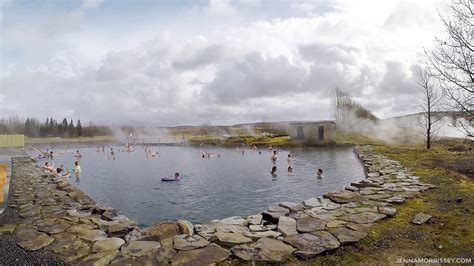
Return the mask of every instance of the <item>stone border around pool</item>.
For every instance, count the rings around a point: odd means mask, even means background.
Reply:
[[[342,191],[325,193],[322,197],[309,199],[299,203],[283,202],[264,211],[244,218],[237,216],[194,225],[184,220],[162,222],[142,229],[134,222],[114,209],[98,205],[95,201],[65,179],[42,173],[40,168],[29,158],[12,158],[13,171],[11,180],[13,203],[10,207],[15,208],[21,218],[20,224],[0,224],[0,234],[13,233],[20,240],[17,244],[26,251],[44,250],[52,253],[67,263],[77,263],[81,265],[126,264],[181,265],[205,265],[230,260],[284,262],[296,257],[302,260],[310,259],[333,251],[344,245],[356,242],[366,237],[371,225],[379,220],[393,217],[396,213],[395,205],[403,203],[405,199],[415,197],[421,192],[436,187],[421,182],[397,162],[374,152],[371,146],[357,146],[354,151],[366,169],[367,178],[358,182],[353,182]]]

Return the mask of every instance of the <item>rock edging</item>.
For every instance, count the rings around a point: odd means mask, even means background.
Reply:
[[[23,219],[19,225],[0,225],[0,233],[12,233],[20,238],[19,245],[26,250],[48,250],[67,262],[83,264],[122,264],[133,263],[146,264],[199,265],[216,263],[233,258],[248,261],[283,262],[292,258],[307,259],[332,251],[345,244],[356,242],[365,237],[373,223],[396,215],[396,205],[435,186],[422,183],[397,162],[374,152],[371,146],[357,146],[354,150],[366,169],[367,178],[358,182],[353,182],[342,191],[325,193],[322,197],[309,199],[300,203],[284,202],[259,213],[244,218],[237,216],[194,225],[185,220],[158,223],[141,230],[136,223],[113,209],[97,205],[93,200],[65,179],[46,174],[41,175],[37,166],[29,158],[15,158],[12,165],[17,167],[13,187],[14,206]]]

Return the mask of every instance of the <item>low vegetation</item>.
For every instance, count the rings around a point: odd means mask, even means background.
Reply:
[[[372,228],[367,238],[356,244],[347,246],[327,256],[320,256],[311,263],[315,265],[343,265],[394,264],[402,258],[471,258],[474,245],[474,221],[472,217],[474,210],[474,178],[472,174],[465,175],[467,167],[472,172],[473,165],[472,161],[473,155],[469,149],[474,143],[451,139],[434,142],[431,150],[426,150],[422,146],[388,145],[373,143],[376,151],[400,162],[411,171],[413,175],[419,176],[423,182],[434,184],[437,188],[416,198],[407,201],[397,207],[396,217],[376,223]],[[410,222],[414,214],[422,211],[433,216],[428,224],[420,225],[415,225]],[[364,138],[352,136],[345,141],[352,140],[356,142],[361,140],[365,145],[368,141]],[[462,167],[455,167],[457,162],[461,162]],[[453,151],[455,147],[459,150],[463,147],[462,151]],[[465,164],[466,159],[471,164]]]

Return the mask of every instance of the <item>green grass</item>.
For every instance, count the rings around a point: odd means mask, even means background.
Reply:
[[[376,151],[400,162],[423,181],[437,186],[437,188],[423,193],[417,198],[411,199],[398,206],[396,217],[378,222],[374,225],[366,238],[358,243],[338,250],[333,254],[316,258],[310,264],[317,265],[351,265],[394,264],[398,258],[467,257],[472,257],[472,249],[474,245],[474,220],[471,216],[474,212],[474,181],[441,165],[436,160],[456,160],[471,156],[467,153],[449,152],[448,148],[460,142],[451,140],[447,142],[441,141],[435,143],[433,150],[427,151],[420,146],[414,147],[403,145],[392,146],[379,144],[374,145]],[[414,225],[410,222],[413,215],[419,212],[428,213],[434,217],[432,223],[421,225]],[[459,198],[463,198],[461,204],[455,201]]]

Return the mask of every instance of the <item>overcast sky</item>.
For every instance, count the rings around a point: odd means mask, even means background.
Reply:
[[[445,32],[437,15],[446,11],[447,1],[354,1],[330,0],[320,1],[279,0],[203,1],[98,0],[10,1],[1,0],[0,116],[65,117],[114,124],[199,125],[204,123],[225,124],[262,121],[331,119],[330,94],[335,85],[345,90],[381,118],[418,112],[417,93],[413,78],[413,68],[423,60],[423,48],[431,48],[435,36],[443,36]]]

